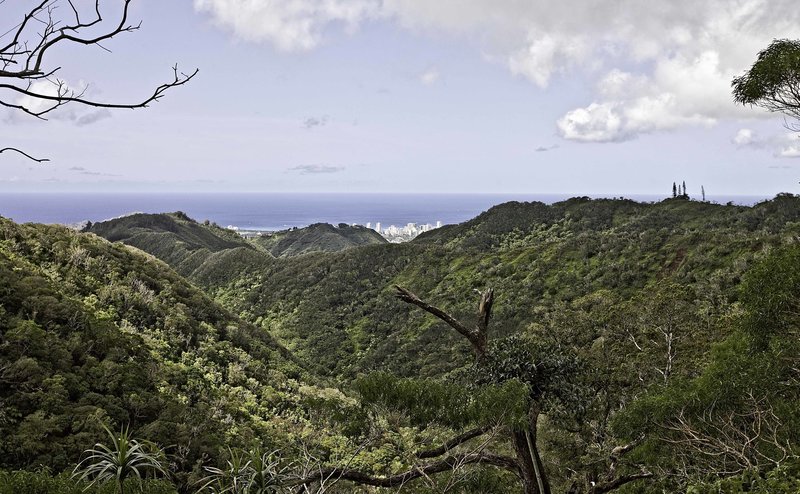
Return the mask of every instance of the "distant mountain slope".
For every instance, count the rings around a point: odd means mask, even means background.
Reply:
[[[276,257],[291,257],[309,253],[322,252],[337,252],[358,246],[386,244],[387,242],[380,234],[373,230],[360,226],[351,226],[346,224],[332,225],[318,222],[307,227],[282,231],[253,238],[252,241],[269,252]]]
[[[213,251],[246,246],[246,242],[235,232],[208,223],[202,224],[197,222],[181,212],[153,214],[138,213],[88,225],[86,230],[112,241],[120,241],[134,237],[138,234],[147,233],[160,233],[174,236],[173,238],[186,244],[189,250],[204,248]]]
[[[89,225],[84,231],[94,233],[111,241],[118,241],[142,250],[165,262],[182,275],[204,286],[214,286],[228,282],[232,278],[265,269],[277,257],[291,257],[315,253],[336,252],[362,246],[388,243],[376,231],[362,227],[342,224],[337,227],[327,224],[316,224],[303,228],[281,231],[247,240],[234,232],[208,223],[198,223],[181,212],[156,214],[136,214]]]
[[[549,205],[539,202],[510,202],[494,206],[471,220],[457,225],[450,225],[424,233],[415,239],[415,243],[457,246],[464,248],[485,248],[495,246],[511,237],[534,234],[538,230],[549,228],[558,223],[572,233],[620,229],[630,231],[653,230],[665,228],[671,230],[684,230],[710,228],[717,229],[721,228],[751,232],[755,229],[766,228],[773,233],[797,216],[797,199],[790,196],[779,196],[773,200],[762,202],[754,207],[725,205],[687,200],[683,198],[670,199],[655,203],[642,203],[625,199],[591,199],[587,197],[578,197]]]
[[[243,445],[255,437],[270,438],[282,431],[272,423],[281,410],[291,410],[298,379],[307,374],[293,356],[264,331],[238,319],[160,261],[137,250],[88,234],[76,233],[64,227],[14,223],[0,217],[0,431],[0,469],[45,465],[57,471],[76,462],[81,452],[103,437],[102,423],[129,424],[139,436],[155,440],[164,445],[191,446],[179,469],[190,470],[204,454],[216,458],[227,439]]]
[[[461,365],[470,355],[459,337],[441,323],[393,299],[392,285],[400,284],[468,319],[474,314],[475,291],[491,286],[497,291],[493,328],[499,335],[517,332],[571,314],[588,313],[599,321],[598,308],[582,309],[589,299],[598,307],[630,305],[631,317],[636,317],[636,300],[647,300],[662,287],[675,283],[696,295],[692,304],[708,304],[708,310],[725,311],[735,299],[738,280],[752,262],[769,248],[800,237],[800,198],[781,196],[753,207],[728,206],[678,199],[651,204],[622,200],[596,200],[577,198],[550,205],[539,203],[509,203],[496,206],[471,221],[426,233],[408,244],[372,246],[325,255],[286,258],[213,291],[216,297],[243,317],[264,327],[321,373],[348,378],[371,369],[384,369],[407,375],[440,375]],[[697,344],[703,347],[716,336],[707,332]]]
[[[246,241],[236,233],[209,223],[198,223],[181,212],[158,214],[135,214],[89,225],[84,231],[94,233],[111,241],[119,241],[138,248],[165,262],[181,274],[191,279],[199,277],[211,282],[219,275],[232,270],[237,272],[249,266],[257,266],[268,261],[268,257]]]

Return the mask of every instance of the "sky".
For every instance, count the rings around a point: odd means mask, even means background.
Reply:
[[[598,195],[669,194],[673,182],[686,181],[689,193],[764,195],[800,191],[800,134],[786,130],[784,117],[732,103],[730,81],[751,66],[758,52],[776,38],[800,39],[800,11],[793,0],[588,0],[133,0],[130,17],[142,27],[95,46],[64,46],[50,52],[48,62],[68,85],[102,101],[137,102],[172,77],[171,66],[200,73],[186,85],[169,91],[162,100],[143,110],[104,110],[67,105],[43,122],[10,109],[0,109],[0,147],[13,146],[52,160],[41,165],[8,153],[0,154],[0,191],[313,192],[561,193]],[[0,35],[15,27],[29,1],[0,2]],[[112,22],[118,14],[120,0],[101,0],[104,17]],[[0,100],[22,103],[16,96],[0,92]],[[62,4],[55,15],[69,15],[68,5]],[[81,0],[74,3],[80,10],[95,4]]]

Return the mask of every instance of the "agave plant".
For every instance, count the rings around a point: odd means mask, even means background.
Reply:
[[[244,494],[249,475],[250,462],[241,451],[228,448],[229,456],[225,468],[207,467],[202,468],[209,474],[198,482],[200,486],[197,493],[222,494]]]
[[[96,484],[114,483],[119,494],[124,494],[124,483],[130,477],[140,478],[148,471],[159,472],[166,476],[166,472],[162,463],[164,455],[162,450],[149,441],[141,441],[131,438],[128,427],[121,428],[119,434],[113,433],[106,425],[102,426],[108,434],[111,441],[110,446],[100,443],[96,443],[93,448],[89,449],[84,452],[86,456],[74,469],[71,477],[90,482],[86,489]]]
[[[259,447],[250,453],[250,469],[248,477],[247,494],[277,494],[282,492],[281,483],[285,480],[287,467],[281,467],[281,462],[277,450],[270,453],[263,452]]]
[[[270,453],[265,453],[259,448],[247,453],[228,448],[229,458],[224,468],[204,467],[208,475],[199,481],[198,493],[219,494],[275,494],[283,492],[281,486],[286,468],[281,468],[277,451]]]

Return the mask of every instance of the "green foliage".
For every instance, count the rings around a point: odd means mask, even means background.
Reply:
[[[373,230],[360,226],[352,226],[345,224],[340,224],[336,227],[330,224],[318,223],[303,228],[280,231],[255,237],[252,240],[256,245],[265,250],[275,257],[290,257],[312,253],[329,252],[337,252],[360,246],[386,244],[387,242],[380,234]]]
[[[438,424],[457,429],[472,425],[484,425],[505,424],[517,428],[522,428],[526,422],[529,391],[525,384],[514,378],[502,382],[475,387],[465,384],[434,379],[400,378],[388,373],[376,372],[355,381],[354,387],[365,404],[381,406],[405,414],[408,418],[410,424],[419,427],[425,427]]]
[[[276,451],[267,453],[258,448],[249,452],[229,449],[225,467],[221,468],[211,467],[203,467],[207,475],[198,482],[198,494],[206,493],[213,494],[279,494],[287,491],[282,485],[287,479],[286,473],[287,467],[281,465],[281,461]]]
[[[797,384],[800,348],[797,338],[798,322],[796,309],[800,303],[800,262],[800,248],[793,246],[774,250],[748,272],[741,286],[741,314],[733,320],[734,331],[711,350],[708,363],[696,377],[677,380],[664,389],[655,390],[633,403],[616,419],[615,430],[630,438],[647,431],[650,439],[641,454],[643,458],[666,469],[680,467],[679,479],[694,482],[693,492],[767,492],[792,492],[791,487],[797,484],[796,468],[788,465],[800,443],[800,388]],[[702,483],[706,476],[716,472],[739,475],[716,483]],[[772,477],[760,477],[753,472],[773,471]]]
[[[115,484],[120,494],[123,494],[126,480],[130,478],[143,478],[149,471],[166,475],[164,464],[165,460],[163,451],[154,444],[147,441],[143,442],[130,437],[128,427],[122,428],[117,435],[104,426],[111,442],[109,446],[99,443],[85,452],[86,457],[76,466],[73,472],[73,477],[78,478],[82,481],[89,481],[90,486],[97,484]]]
[[[575,353],[558,342],[546,338],[517,335],[512,335],[507,337],[498,339],[491,343],[484,361],[474,364],[468,373],[470,382],[481,384],[500,384],[514,380],[526,386],[530,399],[544,404],[569,403],[573,406],[580,402],[579,391],[575,384],[575,378],[582,370],[582,364]]]
[[[170,264],[173,269],[186,276],[194,276],[205,280],[209,283],[226,279],[232,274],[243,272],[269,262],[272,257],[258,250],[236,233],[230,230],[221,228],[213,224],[199,224],[181,212],[168,214],[135,214],[87,226],[85,231],[97,234],[111,241],[120,241],[143,250]]]
[[[800,459],[795,457],[778,467],[763,473],[751,470],[736,476],[709,482],[692,485],[687,490],[687,494],[741,494],[745,493],[758,494],[795,494],[800,491]]]
[[[742,76],[735,78],[732,83],[734,99],[737,103],[761,106],[771,111],[783,112],[795,116],[800,115],[800,100],[798,96],[800,88],[800,40],[777,39],[773,41],[768,47],[759,53],[756,61],[750,69]]]
[[[10,471],[0,470],[0,494],[116,494],[117,488],[113,483],[89,485],[72,478],[68,472],[53,476],[46,471],[33,472],[25,471]],[[175,487],[170,483],[164,480],[144,479],[132,479],[127,480],[128,492],[135,492],[143,494],[177,494]]]
[[[0,218],[0,380],[0,467],[15,469],[45,465],[56,471],[74,467],[84,450],[104,438],[101,422],[129,423],[138,436],[161,444],[176,445],[175,467],[182,485],[200,458],[213,462],[225,446],[248,445],[256,436],[265,441],[286,442],[291,428],[304,429],[306,419],[296,391],[304,370],[290,354],[262,330],[237,319],[158,260],[122,245],[113,245],[93,235],[77,234],[63,227],[15,224]],[[287,425],[275,428],[273,421]]]
[[[755,349],[764,350],[771,339],[777,336],[786,336],[792,331],[796,331],[800,325],[800,268],[800,248],[794,246],[790,248],[781,248],[774,252],[766,259],[751,269],[741,287],[741,301],[746,311],[746,316],[743,321],[743,330],[752,339]]]
[[[322,465],[343,465],[382,476],[397,473],[415,464],[414,451],[443,441],[464,428],[499,422],[524,429],[526,406],[534,399],[544,407],[538,434],[555,491],[603,478],[613,449],[647,434],[642,444],[614,468],[636,472],[635,461],[674,476],[677,468],[687,464],[696,487],[708,480],[696,472],[724,471],[718,464],[689,456],[663,428],[682,415],[708,435],[735,411],[743,412],[736,427],[752,422],[753,412],[770,410],[782,425],[777,433],[794,446],[800,426],[796,384],[798,258],[794,247],[786,248],[800,233],[800,198],[784,194],[750,208],[671,199],[657,204],[576,198],[556,204],[512,203],[497,206],[469,222],[434,230],[405,245],[370,245],[334,252],[287,256],[317,249],[328,237],[305,237],[313,232],[292,232],[277,259],[260,246],[210,224],[202,225],[182,215],[140,215],[92,228],[97,234],[124,241],[151,254],[57,227],[0,223],[0,467],[15,469],[49,465],[57,472],[78,462],[81,452],[102,438],[101,422],[130,423],[137,436],[172,446],[170,464],[183,491],[206,474],[251,468],[267,479],[309,450]],[[490,330],[491,352],[481,366],[470,367],[471,351],[460,336],[437,320],[392,298],[393,284],[403,284],[469,324],[476,308],[469,294],[490,286],[498,293]],[[489,468],[474,468],[464,480],[464,492],[501,492],[513,481]],[[231,452],[256,442],[284,452],[285,460],[248,458],[236,463]],[[771,457],[781,452],[763,440],[753,450]],[[665,490],[687,489],[687,479],[657,485]],[[206,290],[206,294],[173,271],[169,265]],[[342,392],[324,387],[334,381]],[[412,491],[428,489],[419,481]]]

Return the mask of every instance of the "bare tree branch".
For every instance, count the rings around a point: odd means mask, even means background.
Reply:
[[[490,318],[493,299],[493,290],[489,289],[482,294],[479,309],[480,326],[475,328],[470,328],[448,313],[441,309],[422,300],[416,295],[403,287],[395,286],[397,292],[396,297],[405,302],[419,307],[442,320],[466,338],[472,345],[478,360],[482,359],[486,353],[487,343],[486,327]]]
[[[167,90],[186,84],[198,74],[198,68],[190,73],[179,72],[177,64],[173,68],[173,79],[157,86],[150,95],[137,101],[121,103],[96,100],[85,97],[86,87],[78,90],[72,89],[62,80],[52,78],[61,67],[46,68],[51,48],[58,45],[69,44],[97,46],[109,52],[101,43],[120,34],[139,30],[141,23],[133,24],[128,21],[131,0],[112,0],[120,5],[118,19],[101,32],[96,29],[109,23],[101,13],[100,0],[95,0],[91,15],[85,17],[72,0],[62,0],[61,5],[67,3],[69,14],[58,16],[59,1],[55,0],[43,0],[24,14],[22,21],[0,37],[13,33],[11,40],[6,45],[0,45],[0,80],[8,81],[0,83],[0,105],[43,120],[45,115],[67,104],[110,109],[132,109],[145,108],[160,99]],[[48,91],[32,85],[38,81],[49,83],[52,87]],[[39,162],[48,160],[35,159],[16,148],[6,148],[20,153]]]
[[[374,476],[350,469],[335,468],[326,468],[305,478],[287,483],[291,486],[303,485],[319,481],[322,478],[338,477],[342,480],[352,481],[364,485],[369,485],[377,487],[395,487],[400,486],[412,480],[428,475],[451,470],[455,464],[467,465],[480,463],[518,472],[516,460],[512,458],[488,453],[480,452],[455,455],[451,455],[433,463],[420,466],[415,466],[403,473],[388,477],[382,477]]]
[[[417,453],[416,456],[421,459],[437,457],[446,453],[456,447],[472,439],[487,433],[494,427],[492,426],[483,426],[465,432],[447,441],[439,447],[432,449],[422,451]]]
[[[0,84],[0,89],[5,89],[38,99],[46,101],[51,101],[61,105],[69,103],[77,103],[93,107],[115,109],[130,109],[145,108],[151,103],[159,100],[168,89],[183,85],[193,78],[199,72],[199,68],[189,75],[181,73],[179,76],[177,65],[173,66],[174,76],[173,81],[158,86],[151,95],[142,101],[135,103],[109,103],[85,99],[73,92],[54,95],[49,95],[32,91],[28,89],[24,89],[11,84]],[[53,110],[52,109],[42,112],[33,112],[23,109],[25,111],[35,116],[38,116]],[[60,80],[58,86],[63,87],[64,83]]]
[[[654,474],[646,470],[642,470],[641,472],[621,476],[607,482],[593,486],[590,494],[602,494],[613,491],[626,484],[639,480],[652,478]]]
[[[0,149],[0,154],[7,151],[12,151],[20,154],[33,161],[41,163],[42,162],[47,162],[51,160],[44,158],[36,158],[24,152],[19,149],[10,147],[7,147]]]
[[[736,475],[746,470],[777,466],[795,453],[786,439],[786,425],[782,423],[767,398],[757,398],[751,391],[746,397],[743,405],[736,410],[720,412],[711,408],[700,416],[690,417],[682,410],[678,415],[661,426],[666,433],[660,438],[665,442],[683,447],[676,453],[691,458],[693,464],[703,471],[714,470],[723,475]]]

